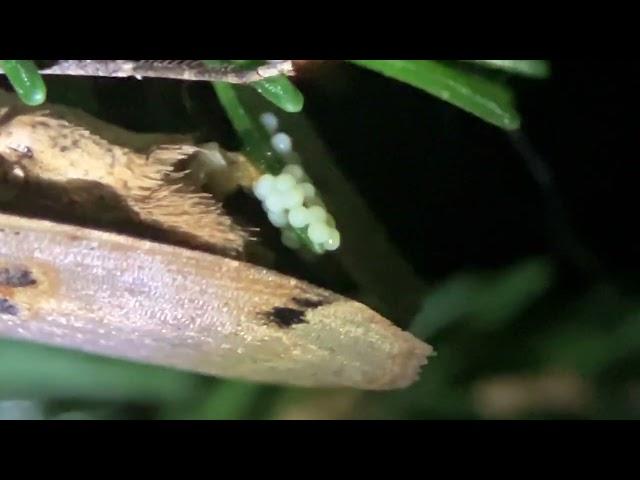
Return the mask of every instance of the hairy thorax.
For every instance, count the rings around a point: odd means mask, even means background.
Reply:
[[[184,181],[186,171],[178,171],[176,167],[190,157],[203,153],[203,149],[191,144],[157,145],[135,150],[127,145],[135,144],[136,134],[130,133],[131,143],[123,131],[118,132],[119,145],[104,139],[100,133],[72,123],[49,111],[27,111],[14,107],[0,109],[0,165],[9,183],[29,188],[30,197],[41,195],[56,206],[90,215],[98,208],[106,209],[109,215],[116,213],[121,217],[128,216],[134,223],[140,223],[169,232],[175,237],[195,247],[232,256],[240,256],[248,235],[223,211],[220,200],[198,190],[197,186]],[[99,217],[103,212],[95,212]]]

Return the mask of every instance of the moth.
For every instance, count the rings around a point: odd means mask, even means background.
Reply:
[[[42,343],[118,358],[181,369],[219,377],[283,385],[314,387],[348,387],[372,390],[403,389],[414,382],[433,349],[401,329],[365,305],[297,279],[231,257],[242,250],[245,235],[222,210],[217,199],[187,188],[172,168],[178,160],[195,152],[197,147],[185,144],[151,149],[144,153],[109,141],[66,120],[43,113],[12,113],[11,109],[0,110],[0,163],[18,181],[53,187],[79,208],[95,201],[91,193],[109,191],[130,213],[134,221],[168,230],[187,239],[187,245],[168,244],[82,226],[0,212],[0,336]],[[212,247],[200,249],[188,248],[190,243]]]

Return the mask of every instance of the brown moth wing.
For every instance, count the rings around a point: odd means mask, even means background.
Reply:
[[[376,390],[402,388],[413,383],[432,348],[397,327],[364,305],[295,279],[252,265],[213,255],[100,231],[0,214],[0,335],[54,345],[98,354],[199,372],[205,374],[260,382],[317,387],[351,387]]]

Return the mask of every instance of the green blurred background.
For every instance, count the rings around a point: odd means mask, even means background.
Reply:
[[[16,342],[0,341],[0,418],[155,419],[341,419],[346,418],[395,419],[558,418],[623,419],[640,418],[640,294],[637,287],[638,242],[628,226],[634,221],[631,207],[636,200],[637,122],[631,120],[628,103],[634,75],[614,76],[611,71],[639,72],[634,62],[551,61],[552,75],[544,81],[510,77],[522,118],[522,136],[507,133],[425,93],[353,65],[331,62],[307,70],[294,81],[305,96],[305,126],[293,142],[322,169],[331,160],[387,233],[386,246],[360,261],[341,261],[330,256],[314,262],[306,261],[279,245],[277,232],[262,218],[256,202],[242,193],[229,200],[228,209],[262,227],[262,240],[276,252],[272,267],[364,301],[387,313],[394,322],[432,344],[439,353],[424,370],[420,382],[407,390],[387,393],[283,388],[226,381]],[[210,85],[157,80],[88,79],[47,77],[49,101],[78,106],[101,118],[138,131],[198,132],[203,141],[216,140],[229,149],[241,147]],[[399,268],[372,279],[362,272],[377,263]],[[348,233],[366,250],[372,240],[366,227]],[[404,291],[396,303],[378,292]],[[332,156],[329,161],[310,146],[318,144]],[[358,212],[335,212],[346,221]],[[298,117],[289,114],[287,122],[295,126]]]

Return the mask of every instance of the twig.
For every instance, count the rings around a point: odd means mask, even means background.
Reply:
[[[520,130],[508,132],[509,139],[516,150],[521,156],[534,180],[538,185],[546,205],[548,220],[558,246],[580,270],[586,273],[596,276],[603,276],[602,267],[598,258],[580,239],[570,223],[567,210],[557,190],[552,172],[542,156],[535,150],[524,131]]]
[[[40,74],[51,75],[64,75],[110,77],[135,77],[139,79],[144,77],[174,79],[192,81],[220,81],[239,84],[251,83],[266,78],[279,75],[294,75],[293,63],[290,59],[271,62],[251,70],[241,70],[231,66],[213,67],[207,66],[197,60],[63,60],[48,68],[40,70]]]

